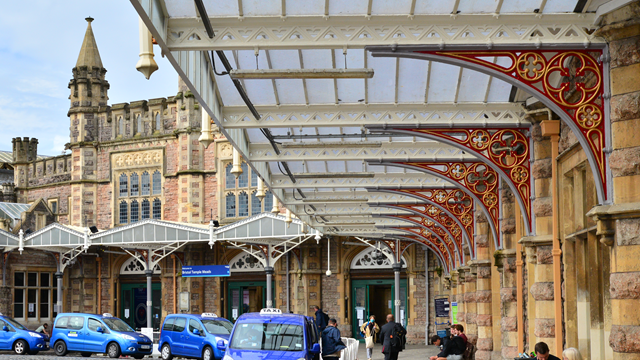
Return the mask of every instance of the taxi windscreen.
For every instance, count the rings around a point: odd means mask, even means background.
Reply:
[[[201,320],[207,332],[211,334],[224,335],[229,335],[233,327],[233,324],[227,321],[215,320]]]
[[[118,318],[103,318],[104,323],[108,326],[109,329],[118,332],[134,332],[134,330],[127,324],[125,322]]]
[[[262,350],[291,351],[300,351],[304,350],[304,344],[303,327],[300,325],[272,323],[243,323],[237,324],[231,343],[229,347],[235,349]]]

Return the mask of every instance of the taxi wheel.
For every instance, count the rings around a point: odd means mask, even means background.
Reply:
[[[173,356],[171,353],[170,347],[168,344],[164,344],[161,350],[161,358],[164,360],[172,360]]]
[[[18,355],[24,355],[27,353],[28,349],[28,344],[23,340],[19,340],[15,342],[13,346],[13,351]]]
[[[108,354],[110,358],[119,358],[120,356],[120,348],[118,344],[114,342],[113,342],[109,344],[107,348],[107,354]]]
[[[59,341],[57,341],[54,346],[54,351],[57,356],[65,356],[67,353],[67,347],[65,342],[61,340]]]
[[[83,357],[91,357],[92,353],[88,352],[82,352],[81,355]]]
[[[211,348],[207,346],[207,347],[204,348],[203,353],[202,360],[214,360],[214,357],[213,352]]]

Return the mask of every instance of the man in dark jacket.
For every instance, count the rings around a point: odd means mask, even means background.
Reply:
[[[449,360],[461,360],[466,348],[466,344],[465,340],[461,337],[457,326],[451,326],[451,332],[452,336],[450,340],[444,346],[443,350],[436,356],[433,356],[429,359],[434,360],[440,358],[446,358]]]
[[[340,351],[346,348],[341,339],[341,334],[337,326],[337,319],[330,319],[327,326],[322,333],[322,356],[325,357],[329,356],[334,357],[340,357]]]
[[[328,324],[328,315],[326,315],[317,305],[315,306],[314,306],[316,321],[316,323],[318,327],[319,333],[322,333],[327,326]]]
[[[406,335],[406,331],[401,324],[395,322],[393,314],[388,314],[386,318],[387,322],[380,330],[380,338],[383,345],[382,352],[385,356],[385,360],[398,360],[398,354],[402,349],[404,341],[404,336]]]

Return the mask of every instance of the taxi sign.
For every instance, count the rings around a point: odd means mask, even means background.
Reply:
[[[103,313],[103,315],[101,316],[106,317],[113,317],[113,315],[109,313]]]
[[[260,310],[260,315],[280,315],[282,314],[282,310],[275,308],[265,308]]]
[[[216,318],[218,317],[217,314],[213,313],[202,313],[201,317],[207,317]]]

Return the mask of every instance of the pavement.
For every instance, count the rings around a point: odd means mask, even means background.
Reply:
[[[423,345],[407,345],[405,350],[399,354],[398,360],[426,360],[431,356],[436,355],[439,351],[436,347],[431,345],[427,346]],[[36,355],[17,356],[15,353],[6,351],[0,351],[0,360],[9,359],[42,360],[58,359],[73,360],[87,359],[77,353],[71,353],[64,357],[58,357],[50,350],[48,351],[43,351]],[[373,360],[383,360],[384,356],[381,352],[381,345],[377,344],[373,352]],[[366,349],[363,342],[361,343],[359,348],[357,360],[367,360]],[[93,354],[90,358],[97,358],[108,359],[107,356]],[[132,359],[134,358],[120,357],[123,359]],[[160,358],[158,356],[151,358]]]

